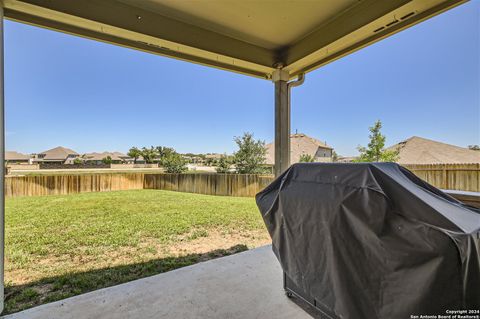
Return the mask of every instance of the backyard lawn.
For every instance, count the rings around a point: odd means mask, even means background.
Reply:
[[[40,304],[182,267],[213,258],[238,252],[269,243],[269,238],[253,198],[223,197],[154,190],[124,191],[55,196],[6,198],[6,260],[5,264],[6,298],[6,313],[14,312]]]

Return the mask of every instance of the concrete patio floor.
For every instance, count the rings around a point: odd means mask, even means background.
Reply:
[[[295,318],[302,319],[311,317],[285,296],[282,286],[282,271],[269,245],[245,252],[201,263],[169,272],[84,294],[37,307],[3,317],[7,319],[34,318],[74,318],[78,319],[85,318],[192,318],[226,318],[230,319],[245,318]]]

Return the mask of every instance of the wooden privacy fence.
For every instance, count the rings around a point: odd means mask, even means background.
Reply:
[[[266,187],[274,178],[270,175],[236,174],[145,174],[145,178],[144,189],[158,189],[194,193],[213,195],[234,196],[251,197]]]
[[[248,197],[253,196],[269,184],[274,178],[270,175],[228,174],[175,174],[119,173],[113,174],[97,173],[97,174],[38,176],[9,176],[5,178],[5,193],[7,197],[24,196],[66,194],[86,192],[95,192],[138,189],[157,189],[213,195],[234,196],[243,196]],[[445,189],[480,192],[480,164],[453,164],[451,165],[404,165],[418,176],[434,186]]]
[[[428,165],[402,165],[410,170],[416,175],[431,184],[439,188],[444,189],[480,192],[480,164],[430,164]]]
[[[36,176],[13,176],[5,178],[5,197],[25,196],[50,195],[68,194],[86,192],[97,192],[121,190],[139,189],[143,189],[144,176],[140,173],[126,173],[124,174],[100,174],[78,175],[52,175],[48,176],[44,175]]]
[[[213,195],[236,196],[252,197],[269,184],[274,178],[269,175],[227,174],[157,174],[127,173],[107,174],[99,173],[84,175],[61,175],[19,176],[9,176],[5,178],[5,193],[6,197],[25,196],[71,194],[76,193],[139,189],[157,189]]]

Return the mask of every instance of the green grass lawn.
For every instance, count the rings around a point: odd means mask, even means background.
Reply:
[[[212,258],[231,254],[268,243],[269,238],[253,198],[223,197],[154,190],[125,191],[56,196],[7,198],[6,203],[6,262],[5,266],[6,296],[6,313],[14,312],[40,304],[64,298],[96,289],[167,271]]]

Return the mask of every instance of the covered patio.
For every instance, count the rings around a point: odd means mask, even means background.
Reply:
[[[331,62],[461,4],[465,0],[394,0],[260,1],[207,1],[203,2],[164,0],[98,0],[76,1],[52,0],[4,0],[0,12],[0,21],[5,18],[92,39],[264,79],[273,82],[275,135],[275,172],[277,176],[290,166],[290,88],[303,84],[305,74]],[[222,318],[307,318],[306,314],[283,296],[281,270],[268,246],[259,249],[214,261],[203,263],[164,274],[101,290],[18,313],[7,318],[90,318],[94,317],[117,318],[125,317]],[[4,155],[3,38],[3,23],[0,32],[0,87],[2,94],[0,98],[0,160],[4,161]],[[0,253],[1,265],[0,309],[3,309],[3,233],[1,233]],[[4,201],[4,173],[0,179],[1,197]],[[4,205],[1,204],[1,232],[4,228]],[[196,82],[202,79],[187,79]]]
[[[4,317],[5,319],[78,318],[189,318],[239,318],[286,318],[309,318],[311,317],[284,295],[282,287],[282,273],[279,264],[271,250],[271,246],[265,246],[256,249],[187,267],[120,285],[107,288],[40,306]]]

